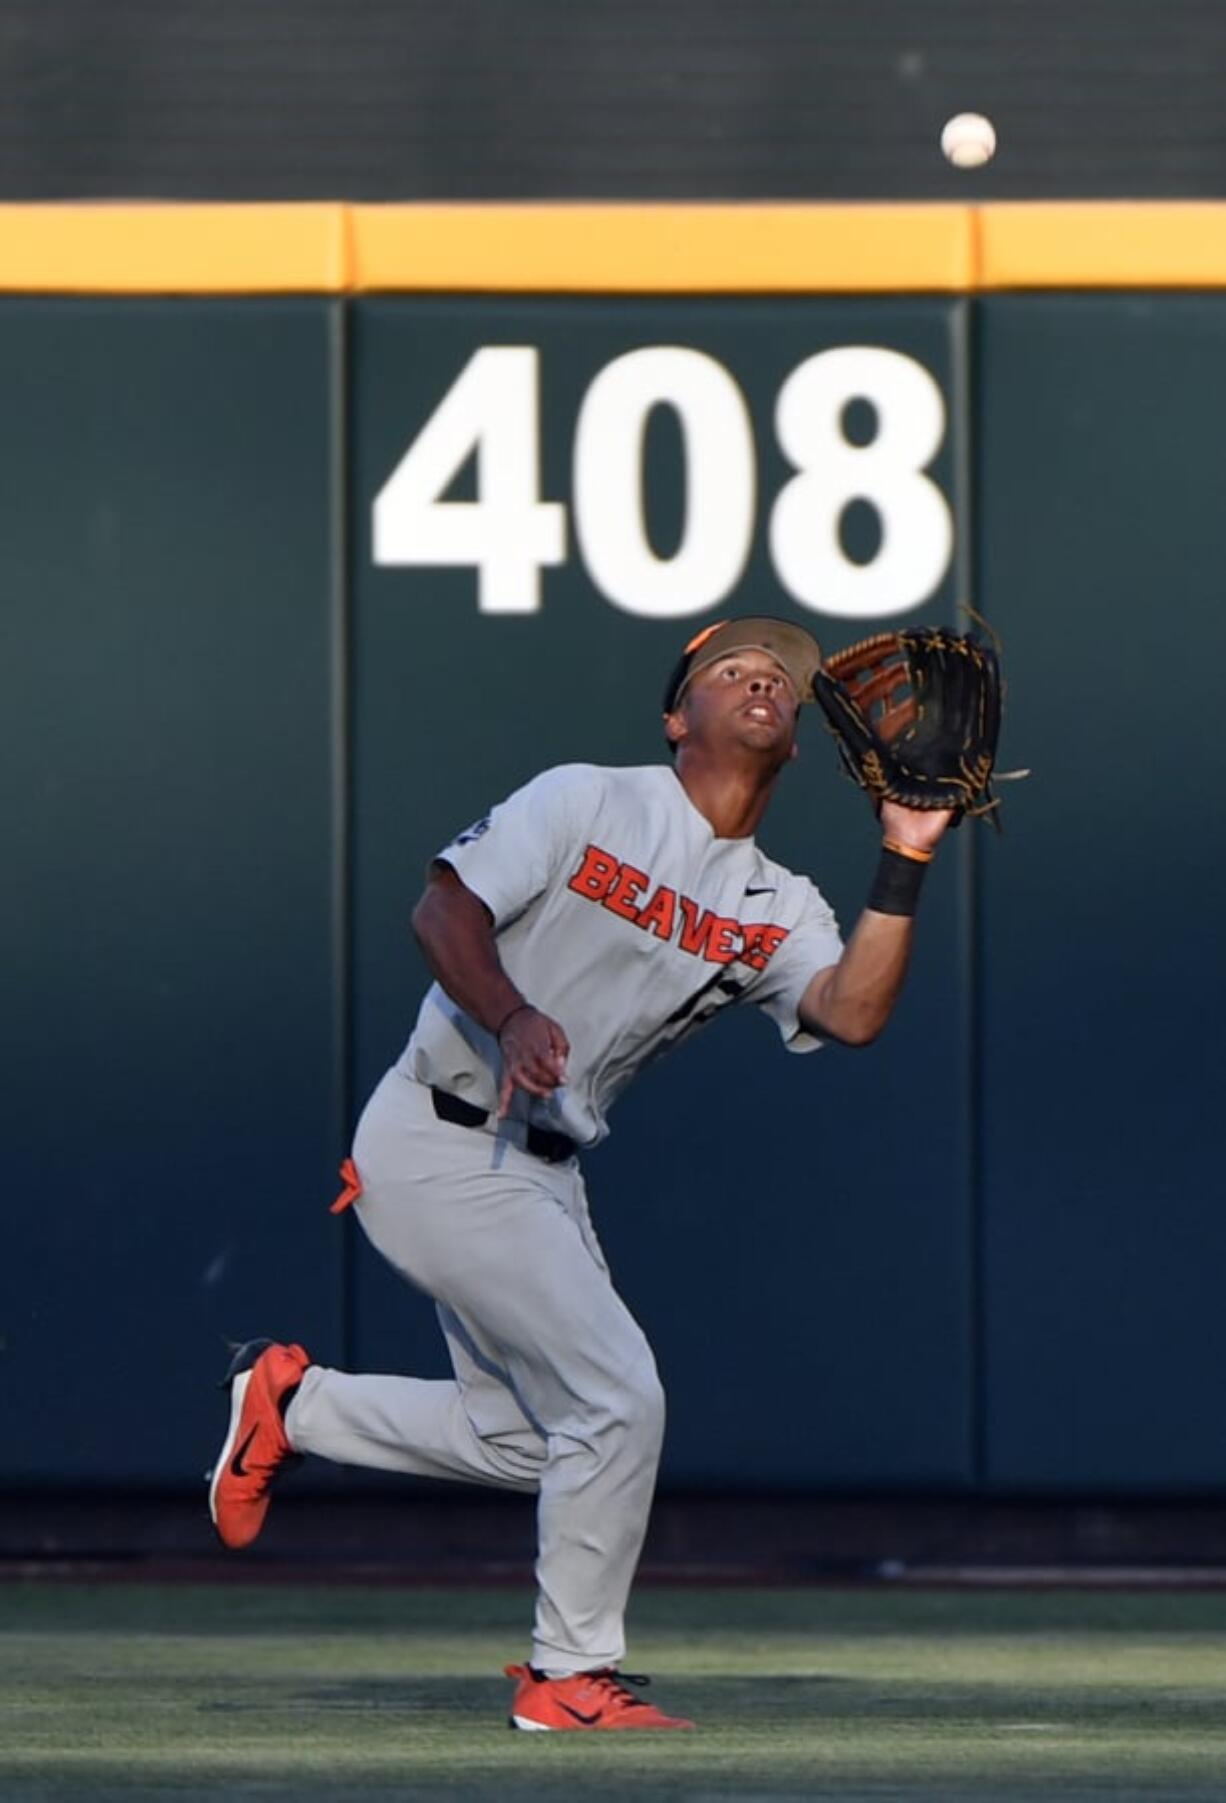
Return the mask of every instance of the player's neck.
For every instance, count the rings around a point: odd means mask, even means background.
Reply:
[[[761,761],[732,764],[725,758],[716,763],[708,761],[696,749],[687,748],[678,753],[676,774],[693,806],[708,820],[717,838],[740,838],[753,836],[767,809],[779,771],[779,765],[763,765]]]

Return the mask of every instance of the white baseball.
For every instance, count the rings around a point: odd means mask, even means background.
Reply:
[[[960,168],[975,168],[986,164],[994,155],[996,147],[996,132],[990,120],[979,113],[960,113],[947,121],[942,130],[940,140],[942,152],[950,163]]]

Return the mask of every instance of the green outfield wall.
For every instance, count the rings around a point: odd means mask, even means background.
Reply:
[[[1008,689],[1001,764],[1033,773],[1004,791],[1004,835],[967,825],[948,841],[926,890],[910,987],[886,1035],[870,1050],[789,1058],[764,1018],[726,1020],[644,1075],[588,1166],[594,1212],[618,1283],[655,1344],[671,1402],[665,1480],[677,1486],[912,1492],[1165,1495],[1226,1489],[1218,1290],[1226,1249],[1216,1138],[1224,969],[1212,911],[1223,885],[1221,398],[1226,389],[1226,285],[1212,274],[1226,236],[1165,241],[1194,288],[1093,282],[1084,233],[1053,237],[1052,279],[993,285],[992,257],[1026,261],[1021,226],[935,211],[920,278],[884,270],[824,287],[676,292],[661,230],[654,292],[495,292],[489,275],[461,290],[355,275],[353,244],[320,209],[278,294],[274,269],[241,292],[184,292],[154,256],[136,290],[103,294],[64,274],[0,297],[0,559],[5,807],[6,1226],[0,1272],[0,1473],[15,1485],[192,1484],[214,1449],[223,1340],[262,1333],[301,1339],[322,1363],[443,1374],[430,1304],[388,1275],[328,1205],[357,1108],[406,1039],[425,979],[407,919],[437,845],[546,763],[660,758],[659,687],[684,638],[730,611],[772,611],[806,624],[830,650],[899,619],[959,624],[969,602],[1002,634]],[[874,867],[875,823],[810,718],[761,842],[819,883],[850,930]],[[452,211],[413,251],[430,272],[465,250]],[[778,254],[770,216],[746,258]],[[185,228],[173,256],[201,255]]]

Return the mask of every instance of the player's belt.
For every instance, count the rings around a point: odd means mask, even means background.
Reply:
[[[528,1123],[524,1129],[524,1146],[527,1151],[551,1163],[562,1162],[574,1156],[578,1150],[576,1142],[564,1134]],[[436,1116],[450,1123],[473,1128],[484,1128],[490,1120],[489,1113],[477,1106],[431,1085],[431,1096]]]

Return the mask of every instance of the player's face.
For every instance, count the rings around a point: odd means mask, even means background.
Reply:
[[[682,737],[712,743],[729,742],[777,753],[781,762],[795,753],[794,736],[800,699],[786,670],[765,652],[752,649],[733,653],[706,666],[690,683],[674,718],[683,723]]]

